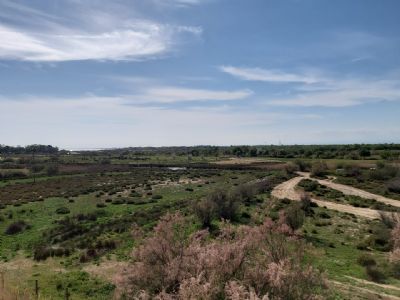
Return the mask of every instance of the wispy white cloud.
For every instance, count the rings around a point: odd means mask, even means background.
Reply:
[[[356,79],[344,80],[337,79],[335,80],[331,80],[329,84],[325,86],[320,86],[314,90],[300,89],[296,92],[295,90],[293,96],[279,99],[274,99],[266,102],[269,104],[284,106],[307,106],[336,107],[342,107],[358,105],[368,103],[386,101],[400,101],[400,85],[398,81],[393,79],[387,80],[354,80]]]
[[[235,91],[218,90],[198,89],[169,86],[161,86],[157,87],[150,87],[142,91],[141,93],[125,97],[136,103],[156,102],[154,103],[171,103],[193,101],[223,101],[238,100],[246,98],[254,93],[250,90],[233,90]]]
[[[198,37],[202,32],[202,28],[187,26],[163,24],[133,16],[128,16],[126,11],[119,16],[118,12],[106,13],[85,7],[84,12],[75,7],[76,13],[71,17],[74,22],[67,22],[64,17],[59,19],[51,18],[45,13],[41,14],[37,9],[21,6],[11,6],[14,18],[29,19],[30,11],[34,13],[35,17],[32,21],[32,26],[28,26],[22,22],[14,23],[0,24],[0,59],[47,62],[78,60],[137,60],[164,55],[176,47],[182,35],[187,34]],[[8,1],[0,4],[0,8],[10,9],[10,5]]]
[[[269,70],[258,68],[241,68],[229,66],[221,66],[221,71],[228,73],[242,80],[251,81],[274,82],[285,83],[287,92],[290,96],[274,98],[270,96],[266,96],[266,103],[274,105],[285,106],[299,106],[310,107],[314,106],[329,107],[342,107],[358,105],[366,103],[385,101],[400,101],[400,84],[396,75],[391,75],[383,76],[378,80],[374,79],[358,78],[355,76],[326,76],[323,71],[313,70],[314,75],[304,72],[301,74],[290,73],[283,70]]]
[[[223,72],[227,73],[242,80],[251,81],[275,82],[294,83],[296,82],[301,83],[305,83],[309,84],[318,82],[323,80],[321,78],[317,78],[314,76],[306,74],[299,74],[289,73],[277,70],[271,70],[259,68],[248,68],[229,66],[220,66],[219,69]]]
[[[168,5],[170,6],[171,5],[178,7],[187,7],[202,4],[206,2],[208,2],[211,0],[152,0],[156,3],[163,6]]]

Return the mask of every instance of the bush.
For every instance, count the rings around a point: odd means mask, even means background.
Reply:
[[[257,188],[258,188],[256,185],[252,184],[241,184],[243,185],[238,185],[233,191],[230,196],[233,197],[237,198],[238,201],[243,202],[243,201],[246,202],[250,201],[257,193],[258,192]]]
[[[202,227],[205,228],[210,227],[211,223],[214,218],[229,220],[236,220],[239,208],[239,196],[236,189],[234,193],[229,194],[224,191],[220,190],[215,190],[206,197],[198,202],[193,204],[193,210],[196,215],[202,224]]]
[[[390,229],[389,229],[381,223],[380,224],[376,224],[371,226],[370,230],[372,231],[372,234],[369,239],[370,241],[370,245],[376,249],[382,251],[389,251],[390,249],[391,234]]]
[[[386,212],[380,211],[382,212],[379,212],[382,223],[388,228],[391,229],[395,228],[396,224],[400,223],[400,216],[399,214]]]
[[[119,294],[121,298],[136,299],[140,296],[145,299],[266,299],[268,294],[268,299],[313,299],[316,291],[323,292],[323,279],[320,273],[307,264],[304,259],[302,241],[290,238],[293,234],[281,218],[277,224],[268,219],[262,225],[254,227],[244,226],[237,227],[224,223],[220,233],[215,239],[210,239],[208,232],[204,230],[191,234],[187,231],[191,224],[179,214],[164,216],[155,228],[153,235],[145,239],[141,246],[136,248],[133,254],[134,260],[120,275]]]
[[[151,198],[154,200],[158,200],[163,198],[163,196],[161,195],[153,195]]]
[[[310,197],[307,193],[303,193],[300,197],[300,206],[301,208],[304,212],[306,216],[312,216],[314,212],[313,213],[313,209],[312,211],[313,204]]]
[[[70,210],[66,207],[61,207],[57,209],[56,208],[56,213],[59,214],[69,214],[70,212]]]
[[[369,175],[370,179],[375,180],[383,181],[384,180],[388,180],[393,178],[397,176],[399,172],[399,169],[393,166],[387,165],[386,165],[382,167],[374,170],[370,170],[369,173]]]
[[[332,225],[332,222],[328,220],[317,220],[319,221],[315,221],[315,226],[320,227],[328,226]]]
[[[344,168],[344,176],[347,177],[351,177],[356,178],[362,175],[361,170],[358,166],[350,165],[346,165]]]
[[[295,160],[294,164],[295,163],[298,166],[299,170],[303,172],[308,171],[309,171],[311,167],[310,163],[302,160]]]
[[[392,180],[387,184],[387,187],[390,192],[396,193],[400,193],[400,178],[396,178]]]
[[[299,171],[299,166],[292,162],[290,162],[285,165],[285,170],[287,173],[288,174],[293,174],[298,171]]]
[[[366,241],[363,241],[359,242],[356,246],[357,249],[359,250],[363,250],[363,251],[368,249],[368,243]]]
[[[394,261],[396,262],[392,262],[391,269],[392,276],[397,279],[400,279],[400,261]]]
[[[142,197],[142,194],[136,191],[132,191],[130,195],[132,197]]]
[[[49,176],[54,176],[58,174],[59,173],[59,169],[58,165],[49,165],[46,169],[46,174]]]
[[[371,255],[367,254],[362,254],[362,255],[358,257],[357,261],[361,266],[368,267],[374,266],[376,265],[376,261],[375,260]]]
[[[326,164],[327,163],[321,162],[314,162],[311,169],[311,175],[317,177],[323,177],[326,175],[327,175],[328,168]]]
[[[318,186],[319,186],[318,182],[317,182],[313,180],[307,179],[303,179],[300,183],[299,185],[302,187],[303,187],[304,191],[309,192],[311,192],[317,190]]]
[[[211,201],[215,203],[216,207],[216,213],[218,218],[221,218],[227,220],[234,220],[236,219],[239,208],[239,199],[232,194],[229,194],[221,190],[217,190],[210,194],[209,199]]]
[[[305,217],[305,214],[301,207],[302,206],[297,203],[290,205],[287,209],[286,208],[285,215],[286,223],[290,226],[292,230],[296,230],[300,228],[303,225]]]
[[[103,208],[107,206],[105,203],[97,203],[96,206],[98,208]]]
[[[194,213],[197,217],[201,223],[202,228],[207,228],[211,227],[211,224],[213,220],[216,215],[216,212],[217,208],[215,203],[208,198],[206,198],[194,203],[193,204],[193,209]]]
[[[56,257],[69,256],[71,253],[70,249],[66,248],[58,247],[60,248],[53,248],[41,245],[39,245],[35,247],[33,256],[36,261],[44,260],[48,258],[49,257]]]
[[[30,224],[29,226],[25,221],[18,221],[11,224],[6,228],[5,233],[5,234],[10,235],[18,234],[19,233],[25,230],[30,228]]]
[[[367,275],[370,280],[378,283],[382,283],[385,281],[386,277],[384,273],[378,268],[375,266],[367,266],[366,269],[366,273]]]
[[[125,203],[125,200],[120,198],[112,200],[112,204],[116,205],[120,205]]]
[[[327,212],[323,211],[318,213],[318,217],[322,218],[323,219],[330,219],[331,217]]]

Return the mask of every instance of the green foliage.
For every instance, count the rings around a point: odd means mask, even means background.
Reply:
[[[357,260],[358,264],[359,264],[364,267],[369,267],[377,265],[375,259],[369,254],[363,254],[359,256]]]
[[[69,208],[65,207],[59,207],[61,208],[57,208],[55,212],[58,214],[69,214],[70,212]]]
[[[308,179],[304,179],[300,181],[299,186],[300,186],[307,192],[311,192],[317,190],[318,186],[319,186],[318,182],[317,182],[313,180]]]
[[[396,193],[400,194],[400,177],[398,177],[388,182],[387,187],[390,192]]]
[[[370,280],[379,283],[384,283],[386,276],[381,269],[375,266],[367,266],[365,270],[366,270],[366,274]]]
[[[320,161],[312,164],[311,173],[312,176],[317,177],[324,177],[326,174],[327,176],[328,168],[327,163]]]
[[[20,233],[25,230],[30,228],[31,226],[24,221],[18,221],[10,224],[5,231],[5,234],[10,235],[14,235]]]
[[[299,229],[303,225],[305,218],[305,214],[300,204],[296,203],[295,203],[291,205],[285,210],[285,218],[287,223],[291,228],[291,229],[295,230]]]

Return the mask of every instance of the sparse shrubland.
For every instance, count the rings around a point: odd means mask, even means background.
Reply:
[[[67,286],[73,299],[112,299],[115,283],[121,296],[124,292],[128,299],[137,296],[167,299],[301,299],[357,299],[356,288],[347,297],[342,295],[343,289],[327,289],[335,280],[344,285],[359,285],[349,277],[367,280],[361,287],[369,290],[371,280],[400,287],[400,251],[398,217],[398,209],[374,200],[345,195],[307,179],[301,181],[297,191],[305,190],[298,203],[287,199],[273,199],[269,193],[278,184],[297,176],[296,171],[303,171],[351,185],[395,199],[400,199],[397,185],[399,176],[397,158],[400,152],[396,145],[341,145],[337,146],[270,146],[137,148],[71,153],[60,151],[49,154],[45,147],[33,156],[31,150],[3,148],[0,160],[0,263],[9,275],[19,276],[13,283],[31,291],[38,278],[41,295],[50,299],[64,299]],[[312,202],[311,198],[335,202],[356,208],[367,208],[385,211],[380,221],[367,219],[351,214],[338,212]],[[400,296],[396,291],[385,289],[388,294]],[[110,278],[112,274],[119,274],[117,282]],[[132,225],[139,233],[131,236]],[[127,265],[126,272],[120,270]],[[385,288],[376,287],[377,292]]]

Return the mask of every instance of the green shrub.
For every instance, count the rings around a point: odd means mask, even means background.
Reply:
[[[320,227],[328,226],[332,225],[332,222],[328,220],[319,220],[315,221],[315,226]]]
[[[18,222],[11,223],[7,228],[6,227],[5,234],[10,235],[18,234],[26,229],[28,229],[32,227],[29,225],[24,221],[16,221]]]
[[[327,212],[323,211],[318,213],[318,217],[322,218],[323,219],[330,219],[331,217]]]
[[[377,265],[375,260],[371,255],[367,254],[363,254],[359,256],[357,260],[358,264],[362,265],[360,266],[369,267]]]
[[[217,212],[217,207],[215,203],[208,198],[206,198],[199,201],[193,203],[193,209],[194,213],[200,221],[202,228],[207,228],[211,227],[211,224]]]
[[[289,226],[294,230],[300,229],[303,224],[305,218],[305,214],[301,207],[298,203],[295,203],[288,207],[285,212],[286,221]]]
[[[391,272],[393,277],[397,279],[400,279],[400,262],[398,261],[394,262],[393,262],[391,266]]]
[[[318,188],[319,184],[316,181],[308,179],[304,179],[300,182],[299,186],[303,187],[303,188],[306,192],[310,192],[314,191]]]
[[[142,197],[142,194],[136,191],[132,191],[130,194],[131,197]]]
[[[66,207],[59,207],[61,208],[57,208],[56,211],[57,214],[69,214],[70,212],[70,210]]]
[[[116,205],[120,205],[125,203],[125,200],[120,198],[116,198],[118,199],[114,199],[112,202],[112,204]]]
[[[368,243],[366,241],[362,241],[360,242],[356,245],[356,248],[359,250],[367,250],[368,248]]]
[[[311,167],[311,164],[308,162],[301,160],[295,160],[294,163],[298,166],[299,170],[303,172],[305,171],[309,171]]]
[[[384,273],[377,267],[375,266],[367,266],[366,269],[366,273],[368,277],[370,280],[378,283],[382,283],[385,281],[386,277]]]
[[[400,178],[396,178],[392,180],[387,184],[387,187],[390,192],[396,193],[400,193]]]
[[[327,175],[328,168],[325,162],[314,162],[311,169],[311,175],[317,177],[323,177],[326,175]]]

